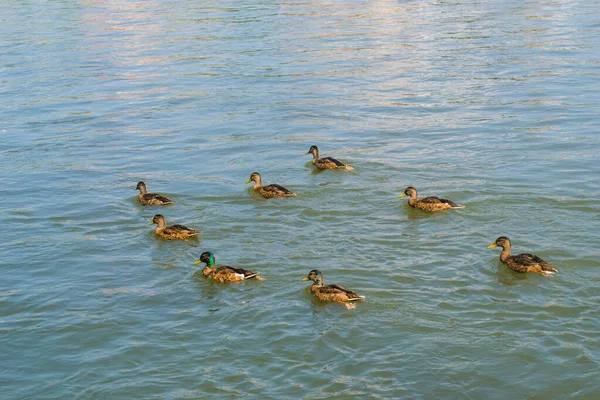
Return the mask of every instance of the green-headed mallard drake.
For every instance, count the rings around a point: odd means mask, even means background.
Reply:
[[[177,225],[167,226],[166,221],[163,215],[158,214],[153,217],[153,219],[149,225],[157,224],[158,225],[155,230],[155,234],[164,238],[168,240],[176,239],[180,239],[185,241],[189,238],[200,234],[200,232],[182,225],[176,224]]]
[[[142,205],[165,205],[174,204],[171,200],[166,197],[153,193],[148,193],[146,185],[143,181],[139,181],[135,189],[140,191],[138,198]]]
[[[364,299],[366,297],[356,294],[354,291],[346,289],[336,284],[324,285],[324,281],[323,274],[318,270],[312,270],[302,281],[312,280],[314,282],[311,287],[311,293],[318,299],[322,301],[326,301],[342,303],[346,303]],[[346,304],[346,308],[354,308],[354,304]]]
[[[296,196],[296,194],[286,188],[282,186],[277,184],[273,184],[266,186],[261,186],[261,175],[257,172],[253,172],[250,177],[246,182],[247,183],[254,181],[253,189],[259,193],[262,197],[267,198],[281,197]]]
[[[427,197],[422,199],[418,199],[418,195],[417,190],[413,187],[407,187],[404,192],[399,197],[409,196],[410,197],[408,201],[409,206],[425,211],[438,211],[442,210],[451,209],[465,208],[465,206],[457,204],[449,200],[436,197]]]
[[[350,166],[345,164],[338,160],[330,157],[319,158],[319,152],[318,147],[313,145],[306,154],[312,154],[313,158],[312,162],[319,170],[332,169],[337,169],[354,170],[354,168]]]
[[[204,252],[194,264],[205,263],[207,264],[202,270],[203,275],[221,283],[230,282],[237,282],[253,278],[260,280],[264,280],[258,274],[248,270],[224,265],[215,268],[215,258],[212,252]]]
[[[492,248],[499,246],[503,249],[500,255],[501,262],[507,265],[511,269],[517,272],[525,273],[526,272],[533,272],[548,276],[552,275],[559,272],[544,260],[532,254],[526,253],[515,255],[511,255],[511,243],[509,238],[505,237],[498,237],[494,243],[487,247]]]

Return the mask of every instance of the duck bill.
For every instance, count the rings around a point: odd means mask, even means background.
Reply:
[[[406,196],[406,194],[404,193],[400,195],[397,197],[401,198]]]
[[[303,281],[308,281],[309,279],[310,278],[306,277],[301,280]]]
[[[155,224],[154,221],[152,221],[147,225],[151,225]]]
[[[250,179],[248,179],[245,183],[247,184],[253,181]]]
[[[199,259],[194,262],[192,263],[195,265],[196,265],[201,263],[201,260]]]
[[[492,244],[486,247],[488,248],[490,248],[488,249],[494,248],[498,246],[494,243],[495,244]]]

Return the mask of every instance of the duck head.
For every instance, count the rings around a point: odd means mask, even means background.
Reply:
[[[140,191],[142,194],[147,193],[147,188],[145,183],[141,181],[139,183],[138,181],[136,188],[133,190],[140,190]]]
[[[215,258],[212,252],[203,252],[198,260],[197,260],[192,264],[197,264],[204,263],[209,267],[211,267],[215,262]]]
[[[307,276],[308,277],[303,278],[302,281],[307,281],[311,280],[317,284],[322,285],[324,280],[323,275],[319,270],[311,270]]]
[[[408,196],[412,198],[414,197],[415,199],[417,196],[417,191],[414,187],[410,186],[406,188],[404,192],[401,195],[397,196],[401,198],[407,196]]]
[[[502,237],[497,238],[495,242],[492,244],[487,247],[489,248],[502,247],[503,249],[510,248],[511,244],[510,239],[507,237],[502,236]]]
[[[253,180],[256,184],[260,185],[261,181],[261,175],[257,172],[253,172],[250,177],[246,182],[246,184],[252,182]]]

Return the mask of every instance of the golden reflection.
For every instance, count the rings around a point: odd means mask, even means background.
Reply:
[[[162,3],[155,1],[81,1],[79,17],[81,21],[79,25],[83,40],[80,47],[90,65],[100,65],[104,73],[96,78],[105,82],[104,87],[108,88],[116,82],[122,81],[117,88],[104,91],[102,95],[95,96],[94,100],[131,99],[145,99],[150,95],[166,92],[169,86],[156,87],[156,83],[164,80],[166,73],[162,66],[168,65],[176,55],[169,53],[165,41],[164,33],[170,30],[167,10]],[[166,54],[160,54],[162,48]]]

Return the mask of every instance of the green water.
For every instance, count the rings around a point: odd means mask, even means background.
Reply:
[[[592,2],[491,1],[477,3],[397,1],[367,2],[256,2],[154,1],[4,2],[0,41],[0,145],[1,235],[0,264],[0,399],[259,398],[595,399],[600,397],[599,186],[600,45],[599,4]],[[499,250],[485,248],[501,235],[511,237],[514,252],[534,252],[560,271],[555,277],[517,274],[499,262]],[[216,284],[194,275],[199,267],[192,264],[204,250],[214,252],[217,261],[260,272],[267,279],[235,285]],[[311,269],[321,269],[327,283],[341,284],[367,297],[354,310],[313,300],[304,278]],[[412,209],[398,195],[410,184],[423,196],[438,195],[466,205],[465,209],[429,214]],[[159,212],[170,222],[202,230],[200,241],[157,240],[148,223]],[[265,183],[279,183],[299,194],[296,198],[262,200],[244,183],[253,171],[261,172]],[[355,167],[352,172],[315,171],[306,152],[312,146]],[[166,208],[139,206],[134,189],[139,180],[176,203]]]

